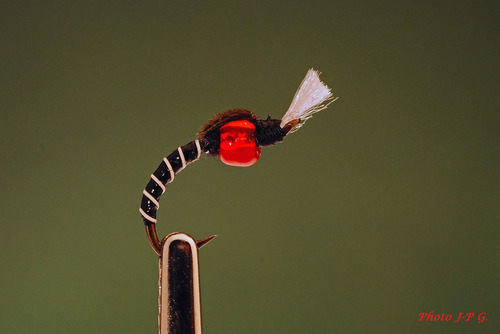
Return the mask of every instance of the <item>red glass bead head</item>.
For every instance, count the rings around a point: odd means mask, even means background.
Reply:
[[[253,165],[259,159],[261,152],[260,146],[256,145],[255,138],[255,125],[246,120],[240,120],[236,121],[232,121],[227,123],[220,128],[220,140],[219,157],[221,161],[228,165],[233,166],[245,167]]]

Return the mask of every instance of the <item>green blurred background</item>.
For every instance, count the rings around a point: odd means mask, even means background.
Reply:
[[[260,162],[248,169],[229,167],[208,157],[183,171],[162,198],[158,228],[161,235],[180,230],[198,239],[216,233],[220,237],[200,251],[204,333],[500,333],[500,296],[500,201],[499,2],[414,2],[292,1],[284,2],[116,1],[98,2],[33,1],[3,2],[1,12],[1,127],[0,333],[157,333],[157,257],[148,244],[138,210],[143,188],[164,155],[193,139],[199,127],[214,114],[235,107],[249,108],[261,116],[282,117],[308,68],[315,67],[339,99],[278,146],[264,149]],[[488,322],[418,322],[420,312],[440,313],[487,312]]]

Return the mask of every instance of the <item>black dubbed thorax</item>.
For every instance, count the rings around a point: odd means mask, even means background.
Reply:
[[[255,125],[255,138],[257,146],[270,146],[282,141],[286,135],[286,133],[280,126],[281,119],[273,119],[269,116],[264,120],[261,119],[250,110],[242,109],[233,109],[220,114],[215,115],[209,122],[202,127],[198,134],[198,136],[203,151],[210,155],[218,155],[220,144],[220,135],[219,131],[221,127],[229,122],[239,120],[247,120]]]

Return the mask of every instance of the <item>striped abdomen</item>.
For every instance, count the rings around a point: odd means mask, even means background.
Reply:
[[[156,213],[159,207],[159,199],[165,190],[166,188],[166,184],[172,182],[176,174],[184,168],[190,163],[199,159],[202,151],[199,140],[195,140],[184,146],[180,147],[163,160],[155,171],[151,176],[151,178],[144,190],[140,208],[139,210],[146,226],[157,223],[156,217]]]

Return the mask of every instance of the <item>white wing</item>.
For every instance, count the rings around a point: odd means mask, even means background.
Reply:
[[[335,100],[331,91],[319,78],[319,72],[311,68],[307,73],[301,84],[296,92],[291,104],[288,110],[281,120],[280,126],[283,128],[289,121],[300,119],[300,123],[295,126],[289,133],[293,132],[300,128],[307,119],[311,118],[313,114],[327,108],[328,105]]]

